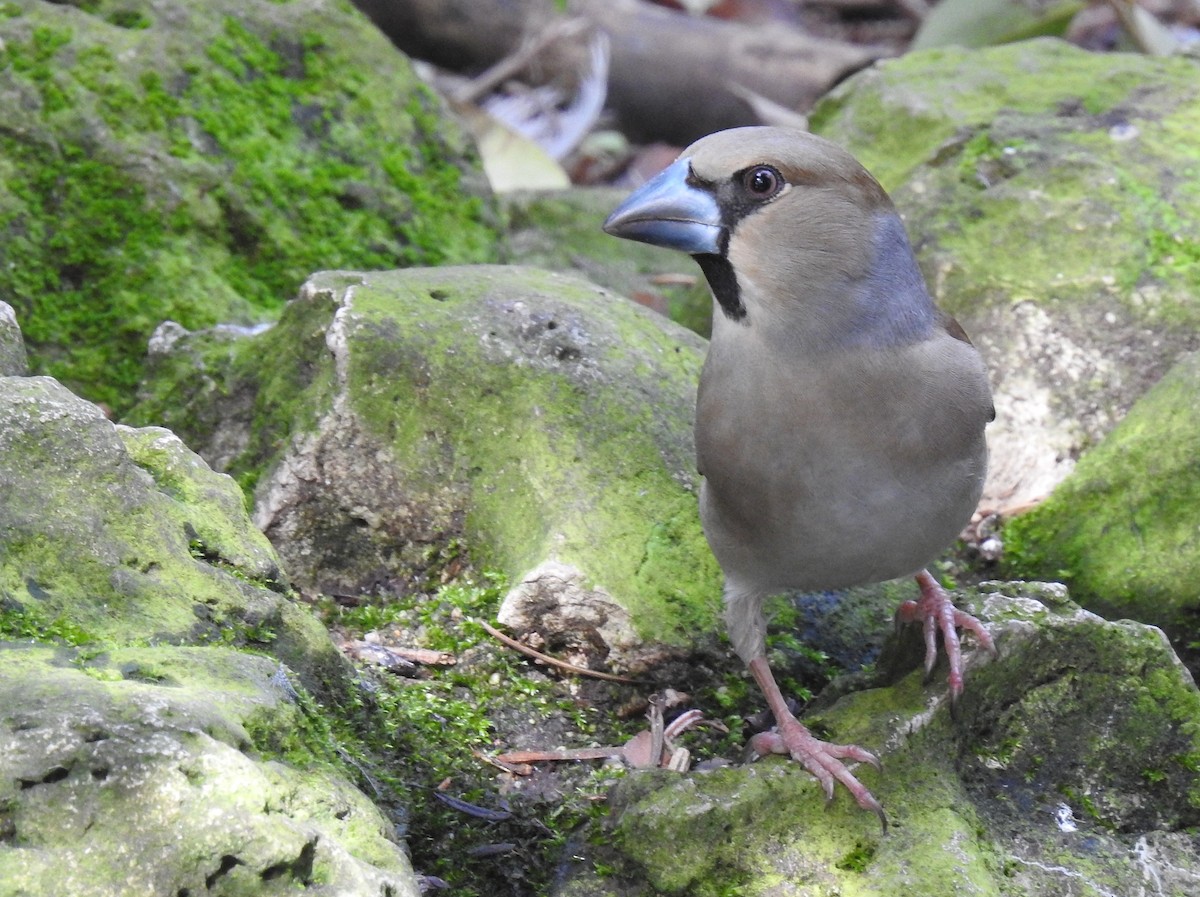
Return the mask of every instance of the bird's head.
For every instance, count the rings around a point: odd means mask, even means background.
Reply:
[[[828,330],[842,339],[875,341],[878,335],[891,339],[896,328],[927,327],[935,314],[902,225],[886,192],[854,157],[836,144],[805,132],[775,127],[749,127],[726,130],[705,137],[685,149],[674,163],[636,191],[610,215],[603,227],[608,234],[687,252],[701,265],[726,320],[749,325],[778,322],[801,326],[815,336]]]

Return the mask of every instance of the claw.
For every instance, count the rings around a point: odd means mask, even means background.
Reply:
[[[925,614],[923,624],[923,629],[925,648],[924,668],[926,681],[930,680],[937,661],[937,645],[936,640],[938,620],[934,614]]]
[[[937,660],[937,634],[941,633],[949,668],[948,678],[951,713],[955,713],[959,698],[963,691],[963,674],[962,649],[958,629],[970,632],[993,657],[998,656],[994,641],[984,625],[974,617],[955,608],[946,592],[927,571],[923,570],[915,576],[921,591],[920,601],[905,601],[898,608],[895,619],[897,625],[921,621],[925,646],[924,671],[925,683],[930,682]]]
[[[749,746],[759,757],[768,753],[785,754],[800,762],[808,772],[816,778],[826,796],[827,802],[833,799],[837,783],[841,783],[852,795],[860,807],[873,812],[879,817],[886,833],[886,819],[881,805],[870,792],[850,771],[842,761],[847,760],[868,763],[877,769],[882,768],[878,758],[870,752],[856,745],[843,745],[824,742],[816,738],[791,713],[771,673],[764,657],[758,657],[750,662],[751,673],[759,684],[775,717],[777,725],[774,731],[757,734],[750,739]]]
[[[999,654],[998,650],[990,633],[986,628],[977,618],[954,607],[953,612],[953,624],[958,628],[971,632],[982,646],[986,649],[993,658],[997,658]]]

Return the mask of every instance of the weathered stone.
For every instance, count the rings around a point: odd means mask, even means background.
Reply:
[[[1195,622],[1200,609],[1200,528],[1196,516],[1200,503],[1200,418],[1197,414],[1197,398],[1200,394],[1200,353],[1184,355],[1160,382],[1145,394],[1101,444],[1082,457],[1074,472],[1045,503],[1008,523],[1004,529],[1006,568],[1012,575],[1064,579],[1082,604],[1108,616],[1132,618],[1164,627],[1185,659],[1197,660]]]
[[[474,150],[459,125],[415,75],[406,59],[352,5],[336,0],[210,0],[89,0],[84,4],[11,0],[0,9],[0,260],[0,295],[18,310],[35,371],[54,375],[80,393],[120,411],[131,403],[149,334],[170,317],[189,327],[260,320],[277,310],[311,272],[331,267],[380,268],[496,259],[495,213]]]
[[[614,655],[628,657],[644,650],[629,614],[616,599],[601,587],[589,587],[588,578],[579,568],[549,560],[532,570],[509,590],[497,614],[498,621],[518,632],[536,631],[551,635],[554,641],[561,642],[572,634],[588,633]]]
[[[312,278],[273,329],[257,337],[235,338],[220,332],[179,339],[159,358],[137,419],[165,422],[218,465],[255,484],[255,519],[277,545],[291,574],[304,588],[334,594],[407,589],[462,564],[462,551],[478,568],[499,570],[515,583],[547,561],[574,567],[573,577],[621,607],[637,639],[610,643],[593,616],[564,614],[562,630],[543,633],[547,642],[607,657],[609,664],[628,665],[717,630],[721,578],[699,528],[691,428],[695,386],[702,357],[702,341],[659,316],[576,278],[526,268],[468,267],[367,274],[327,273]]]
[[[331,770],[330,757],[315,758],[303,750],[304,730],[320,727],[301,706],[279,662],[222,648],[125,648],[99,654],[94,650],[0,643],[0,894],[93,896],[163,894],[266,895],[305,894],[417,897],[416,879],[404,851],[390,839],[391,827],[368,799]],[[296,766],[273,758],[287,756]]]
[[[928,51],[880,63],[836,88],[812,113],[813,130],[850,148],[889,190],[902,214],[938,303],[958,317],[988,360],[993,376],[998,416],[988,433],[993,458],[984,504],[1007,509],[1044,497],[1069,473],[1081,452],[1107,432],[1183,350],[1200,344],[1200,139],[1200,62],[1131,54],[1090,54],[1059,41],[1046,39],[986,49]]]
[[[348,668],[315,618],[288,599],[274,550],[248,518],[238,486],[227,476],[215,473],[170,432],[156,428],[138,430],[112,424],[98,408],[47,377],[0,378],[0,602],[11,614],[27,616],[33,629],[63,621],[90,638],[110,644],[179,643],[251,644],[274,653],[298,672],[306,686],[320,694],[345,685]]]
[[[13,308],[6,303],[0,300],[0,377],[13,376],[22,376],[28,372],[28,361],[22,335]]]
[[[987,583],[968,595],[963,605],[989,624],[1001,651],[997,661],[970,650],[966,689],[954,721],[948,711],[942,667],[927,687],[916,669],[889,686],[855,692],[809,714],[807,721],[830,740],[857,743],[880,753],[882,772],[860,766],[856,773],[883,803],[891,824],[887,833],[841,791],[827,808],[817,783],[793,761],[772,757],[753,765],[680,776],[664,772],[632,775],[618,788],[607,835],[588,856],[617,874],[598,880],[584,864],[558,896],[769,894],[790,897],[826,894],[943,896],[967,894],[1045,895],[1157,893],[1183,896],[1200,887],[1200,852],[1187,830],[1200,822],[1200,694],[1158,629],[1131,623],[1108,623],[1070,603],[1061,585]]]

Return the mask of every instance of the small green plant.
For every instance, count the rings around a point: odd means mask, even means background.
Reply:
[[[877,850],[877,844],[859,841],[852,850],[836,863],[836,867],[842,870],[861,873],[865,871],[870,864]]]
[[[17,640],[30,639],[36,641],[79,646],[93,643],[97,640],[89,633],[64,616],[48,618],[37,608],[0,602],[0,639],[12,639]]]

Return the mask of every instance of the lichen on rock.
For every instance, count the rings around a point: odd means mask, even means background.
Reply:
[[[1182,356],[1168,374],[1139,400],[1103,442],[1081,458],[1073,474],[1043,504],[1009,522],[1004,529],[1006,568],[1011,575],[1063,579],[1081,603],[1098,612],[1152,623],[1165,629],[1187,661],[1196,661],[1195,620],[1200,607],[1200,531],[1195,510],[1200,506],[1200,422],[1196,412],[1196,398],[1200,391],[1200,353]]]
[[[308,722],[279,662],[222,648],[122,648],[98,654],[91,650],[0,643],[0,892],[15,894],[117,895],[191,893],[265,895],[296,893],[417,896],[413,870],[378,809],[331,767],[289,765],[270,758]]]
[[[0,598],[11,617],[26,616],[44,626],[62,618],[95,641],[117,645],[203,643],[259,646],[273,651],[300,673],[306,686],[319,694],[344,686],[349,670],[315,619],[290,601],[274,549],[249,521],[237,485],[226,475],[214,473],[172,433],[161,429],[137,430],[112,424],[95,405],[77,397],[49,377],[0,378],[0,528]]]

